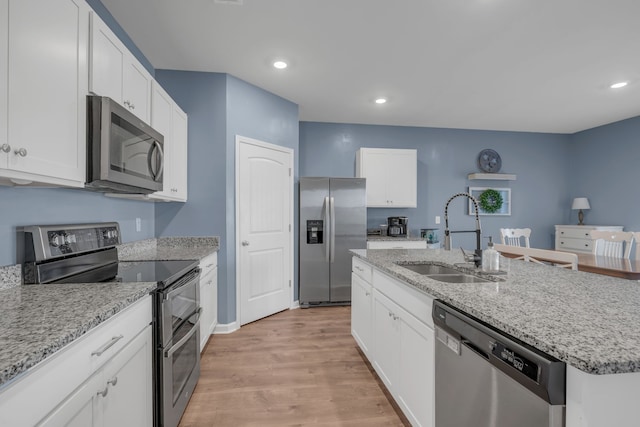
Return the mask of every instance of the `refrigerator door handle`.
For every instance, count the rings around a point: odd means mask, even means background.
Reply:
[[[330,261],[332,264],[335,260],[335,230],[336,226],[335,211],[335,201],[334,197],[330,197],[330,212],[331,222],[330,231],[331,235],[330,242],[331,249],[330,250]]]
[[[328,263],[330,260],[330,236],[328,228],[330,228],[330,217],[329,210],[330,198],[325,196],[324,206],[325,210],[324,214],[325,228],[325,259]]]

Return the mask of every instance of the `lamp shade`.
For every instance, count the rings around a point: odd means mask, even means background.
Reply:
[[[590,209],[590,205],[588,199],[583,197],[581,198],[574,198],[572,204],[572,210],[585,209]]]

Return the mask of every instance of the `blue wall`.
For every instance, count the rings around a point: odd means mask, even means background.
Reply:
[[[116,221],[121,225],[122,241],[126,242],[154,237],[155,220],[153,203],[109,198],[101,194],[79,189],[54,189],[19,187],[0,187],[0,238],[2,242],[0,246],[0,266],[16,264],[16,227],[28,225],[59,224]],[[135,231],[135,218],[142,218],[142,228],[140,232]]]
[[[571,136],[572,143],[567,167],[570,171],[570,192],[565,200],[566,206],[570,206],[571,200],[575,197],[588,197],[591,209],[585,212],[584,223],[598,225],[623,225],[627,231],[640,231],[640,193],[638,185],[640,181],[640,139],[640,116],[630,119],[580,132]],[[577,213],[569,210],[571,217],[565,217],[569,224],[577,223]]]
[[[221,240],[218,275],[219,321],[223,324],[236,320],[236,303],[235,270],[236,266],[235,227],[235,136],[239,135],[294,149],[295,171],[297,169],[298,135],[298,106],[290,102],[234,77],[223,74],[157,70],[156,78],[189,116],[189,194],[187,204],[170,203],[156,205],[156,231],[158,236],[190,235],[218,235]]]
[[[440,228],[439,237],[443,240],[445,203],[451,195],[468,190],[468,186],[481,187],[506,187],[512,190],[512,216],[481,216],[483,236],[492,235],[498,241],[500,227],[530,227],[534,230],[530,241],[534,247],[553,248],[554,224],[563,223],[569,196],[569,167],[571,139],[568,135],[470,130],[301,122],[300,127],[300,176],[332,176],[353,177],[355,173],[355,153],[359,147],[388,148],[409,148],[418,150],[418,207],[409,209],[368,208],[368,228],[374,228],[385,222],[388,216],[408,216],[411,233],[417,236],[420,228]],[[479,171],[477,164],[478,153],[485,148],[495,149],[502,157],[502,172],[517,174],[517,181],[468,181],[467,174]],[[455,199],[449,207],[450,229],[473,229],[474,221],[466,212],[466,203],[461,199]],[[453,239],[453,246],[475,247],[474,235],[455,235]],[[435,216],[441,216],[441,224],[435,225]]]

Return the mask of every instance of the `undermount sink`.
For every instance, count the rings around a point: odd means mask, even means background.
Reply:
[[[489,282],[489,280],[479,277],[471,275],[465,274],[434,274],[432,275],[427,275],[429,278],[440,281],[450,283],[476,283]]]
[[[412,271],[438,281],[450,283],[476,283],[489,282],[490,280],[470,274],[466,274],[457,269],[438,264],[430,263],[397,263],[398,266]]]
[[[425,275],[438,274],[462,274],[459,270],[452,268],[436,264],[428,264],[397,264],[402,267],[413,271],[419,274]]]

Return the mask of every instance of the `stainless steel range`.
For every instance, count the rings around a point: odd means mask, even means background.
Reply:
[[[177,426],[194,389],[200,374],[199,329],[200,306],[198,262],[192,260],[119,262],[116,247],[120,242],[120,231],[117,223],[29,226],[18,230],[18,253],[23,265],[24,284],[73,283],[121,282],[158,282],[154,294],[154,422],[156,426],[167,427]]]

